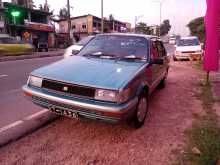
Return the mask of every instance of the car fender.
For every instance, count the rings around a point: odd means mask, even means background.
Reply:
[[[142,82],[137,89],[136,94],[136,96],[140,96],[143,92],[149,93],[150,89],[149,84],[146,82]]]

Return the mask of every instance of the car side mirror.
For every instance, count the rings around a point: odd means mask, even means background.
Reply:
[[[72,50],[72,55],[76,55],[80,52],[78,50]]]
[[[162,59],[152,59],[150,63],[150,64],[163,65],[164,64],[164,60]]]

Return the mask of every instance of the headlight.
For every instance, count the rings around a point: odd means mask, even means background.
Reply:
[[[41,88],[43,79],[38,77],[33,76],[29,76],[28,83],[27,81],[28,85],[30,85],[36,87],[37,87]]]
[[[176,56],[177,55],[181,55],[183,53],[179,51],[175,51]]]
[[[201,54],[202,52],[202,50],[199,50],[194,53]]]
[[[106,90],[98,89],[96,90],[95,99],[97,100],[106,101],[113,102],[117,102],[117,98],[118,94],[116,91]]]

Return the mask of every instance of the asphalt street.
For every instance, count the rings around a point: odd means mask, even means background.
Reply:
[[[21,87],[26,83],[29,73],[33,70],[56,61],[62,58],[63,57],[50,57],[48,58],[44,58],[25,60],[18,61],[2,62],[0,64],[0,128],[1,128],[14,122],[22,119],[38,112],[42,109],[34,105],[24,97]]]

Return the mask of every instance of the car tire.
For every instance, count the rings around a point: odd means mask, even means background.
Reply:
[[[174,55],[173,60],[174,61],[178,61],[176,57]]]
[[[149,109],[149,98],[148,94],[147,94],[143,92],[139,97],[137,106],[136,107],[136,108],[133,121],[134,121],[134,126],[136,129],[140,128],[144,125]]]

